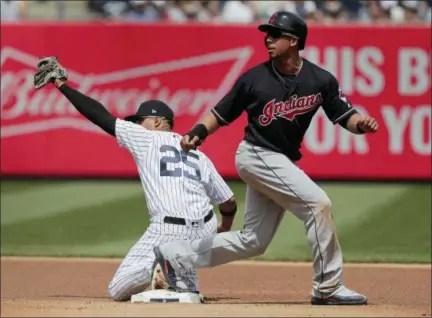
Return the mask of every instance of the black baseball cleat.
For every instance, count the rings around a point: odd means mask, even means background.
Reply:
[[[153,268],[154,274],[152,275],[156,275],[155,271],[161,272],[169,288],[177,292],[191,292],[187,288],[187,286],[178,280],[177,276],[174,269],[169,262],[170,261],[165,260],[158,246],[154,247],[155,260],[155,264]],[[183,287],[179,285],[185,285]]]
[[[324,298],[312,296],[311,303],[313,305],[367,305],[367,297],[353,291],[349,289],[342,285],[336,292],[329,296]]]

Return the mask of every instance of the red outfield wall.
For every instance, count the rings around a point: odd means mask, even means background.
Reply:
[[[254,27],[248,26],[97,24],[24,24],[16,25],[3,23],[1,46],[1,169],[2,175],[61,176],[94,176],[125,177],[138,175],[135,166],[126,150],[118,148],[116,141],[79,115],[52,86],[35,92],[32,88],[33,75],[38,57],[45,55],[57,55],[68,71],[71,85],[98,99],[114,114],[121,117],[134,112],[139,103],[150,98],[163,99],[173,107],[177,116],[175,131],[183,134],[228,91],[238,76],[248,68],[265,60],[268,56],[263,46],[263,35]],[[344,92],[361,111],[377,117],[381,125],[381,131],[375,135],[354,136],[331,124],[320,110],[304,139],[301,167],[314,178],[342,179],[431,179],[431,132],[430,27],[412,27],[312,26],[304,55],[333,73],[338,79]],[[221,174],[226,177],[237,177],[234,162],[235,149],[243,136],[245,116],[209,138],[202,148],[214,162]]]

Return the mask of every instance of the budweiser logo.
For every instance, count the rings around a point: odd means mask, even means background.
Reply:
[[[304,114],[321,105],[323,101],[322,94],[318,93],[319,94],[315,94],[303,97],[298,97],[297,95],[293,95],[286,101],[276,102],[275,98],[269,102],[264,106],[263,110],[263,114],[259,116],[259,121],[260,125],[265,126],[269,125],[272,121],[277,119],[279,117],[292,121],[297,115]]]
[[[177,116],[186,115],[196,117],[197,121],[230,89],[249,61],[254,51],[251,47],[241,47],[147,65],[140,66],[102,74],[82,74],[68,68],[69,82],[75,83],[76,88],[81,92],[100,101],[112,113],[120,117],[134,113],[141,102],[150,99],[161,99],[171,106]],[[55,88],[47,87],[37,91],[33,90],[33,78],[38,58],[34,56],[11,47],[3,47],[1,51],[1,100],[2,138],[63,128],[79,129],[101,133],[101,129],[79,115],[73,106]],[[188,84],[188,70],[231,61],[232,65],[213,88],[191,88]],[[180,81],[174,88],[163,81],[162,76],[171,72],[185,72]],[[7,66],[9,62],[21,65],[18,69],[11,70]],[[139,85],[124,84],[142,78]]]

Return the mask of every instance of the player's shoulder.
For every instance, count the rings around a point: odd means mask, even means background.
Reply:
[[[263,71],[266,71],[270,69],[271,65],[271,64],[270,60],[258,64],[254,66],[253,66],[246,71],[245,74],[251,74],[253,75],[258,74],[262,74]]]
[[[303,67],[304,67],[307,74],[312,75],[310,78],[308,75],[308,81],[312,79],[313,78],[317,81],[321,83],[327,83],[331,81],[336,80],[335,76],[332,73],[325,69],[315,63],[312,62],[305,58],[303,58]]]
[[[154,133],[152,130],[147,129],[141,125],[119,118],[116,118],[116,123],[115,121],[116,127],[116,128],[128,131],[132,131],[135,133],[141,133],[151,135]]]
[[[258,79],[261,79],[267,73],[269,73],[270,67],[270,63],[271,62],[267,61],[253,66],[245,71],[239,78],[241,80],[248,82],[252,82]]]

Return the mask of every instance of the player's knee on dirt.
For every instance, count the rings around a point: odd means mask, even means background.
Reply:
[[[116,284],[111,283],[108,288],[108,292],[111,299],[119,302],[126,301],[130,300],[131,296],[139,293],[144,291],[149,285],[149,283],[145,283],[136,281],[137,282],[131,282],[126,285],[120,286]]]
[[[110,298],[115,301],[127,301],[130,296],[128,293],[126,293],[124,289],[118,287],[114,281],[114,278],[110,283],[108,287],[108,293]]]
[[[150,285],[151,281],[151,270],[145,269],[141,269],[136,271],[129,271],[116,274],[110,283],[108,287],[108,293],[111,299],[115,301],[126,301],[130,300],[131,296],[135,294],[139,293],[143,291]]]

